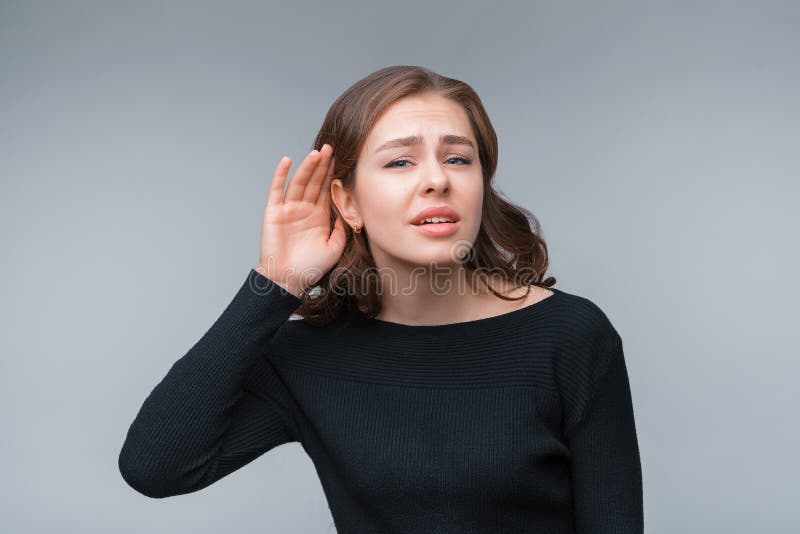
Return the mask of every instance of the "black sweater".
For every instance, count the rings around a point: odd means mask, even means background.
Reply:
[[[241,288],[210,329],[174,364],[145,400],[128,431],[119,456],[119,468],[126,483],[146,496],[158,498],[199,491],[283,443],[299,442],[314,463],[339,534],[394,533],[460,533],[635,534],[643,532],[641,466],[628,376],[620,336],[600,308],[588,299],[553,288],[554,294],[536,303],[501,315],[459,323],[417,326],[373,319],[361,324],[343,318],[325,328],[290,319],[301,300],[251,268]]]

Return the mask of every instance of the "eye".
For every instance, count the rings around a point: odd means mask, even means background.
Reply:
[[[387,168],[394,168],[398,167],[395,163],[411,163],[409,162],[411,161],[406,158],[399,158],[395,160],[394,160],[385,166]],[[408,166],[406,165],[402,165],[404,166],[399,166],[402,168]]]
[[[387,168],[404,168],[409,165],[401,165],[403,166],[394,165],[397,163],[411,163],[410,159],[406,158],[399,158],[392,161],[384,167]],[[467,165],[471,163],[470,159],[459,156],[452,156],[445,161],[459,160],[462,163],[456,166],[459,166]]]

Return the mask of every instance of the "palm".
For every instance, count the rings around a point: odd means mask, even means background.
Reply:
[[[283,280],[287,285],[304,288],[316,282],[320,276],[334,266],[343,252],[345,238],[342,221],[338,218],[332,234],[329,229],[330,207],[330,180],[332,176],[332,148],[325,144],[318,154],[310,154],[301,164],[289,182],[285,195],[283,189],[290,162],[283,159],[279,164],[274,175],[263,219],[260,256],[260,266],[274,281]]]

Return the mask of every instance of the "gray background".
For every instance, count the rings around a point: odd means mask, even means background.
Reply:
[[[624,339],[642,456],[646,530],[651,533],[789,533],[800,528],[798,449],[798,225],[800,10],[797,2],[746,2],[459,2],[328,3],[250,2],[3,2],[0,6],[0,216],[2,220],[2,315],[0,531],[15,532],[216,533],[227,527],[247,532],[328,533],[335,530],[315,469],[299,444],[284,444],[201,492],[162,500],[150,500],[127,487],[117,470],[117,456],[129,425],[146,395],[224,309],[257,259],[262,212],[273,167],[284,153],[297,162],[306,154],[329,105],[350,84],[381,66],[416,63],[472,84],[484,101],[501,141],[496,187],[540,217],[559,288],[588,297],[604,309]]]

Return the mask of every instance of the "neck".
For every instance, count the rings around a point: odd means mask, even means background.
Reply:
[[[495,290],[502,291],[508,286],[498,277],[482,282],[474,271],[468,269],[462,265],[432,265],[424,266],[416,265],[406,269],[391,269],[377,272],[381,273],[390,272],[391,276],[379,276],[381,311],[376,317],[382,320],[401,323],[422,325],[471,320],[479,313],[483,305],[499,300],[485,285],[489,282]]]

